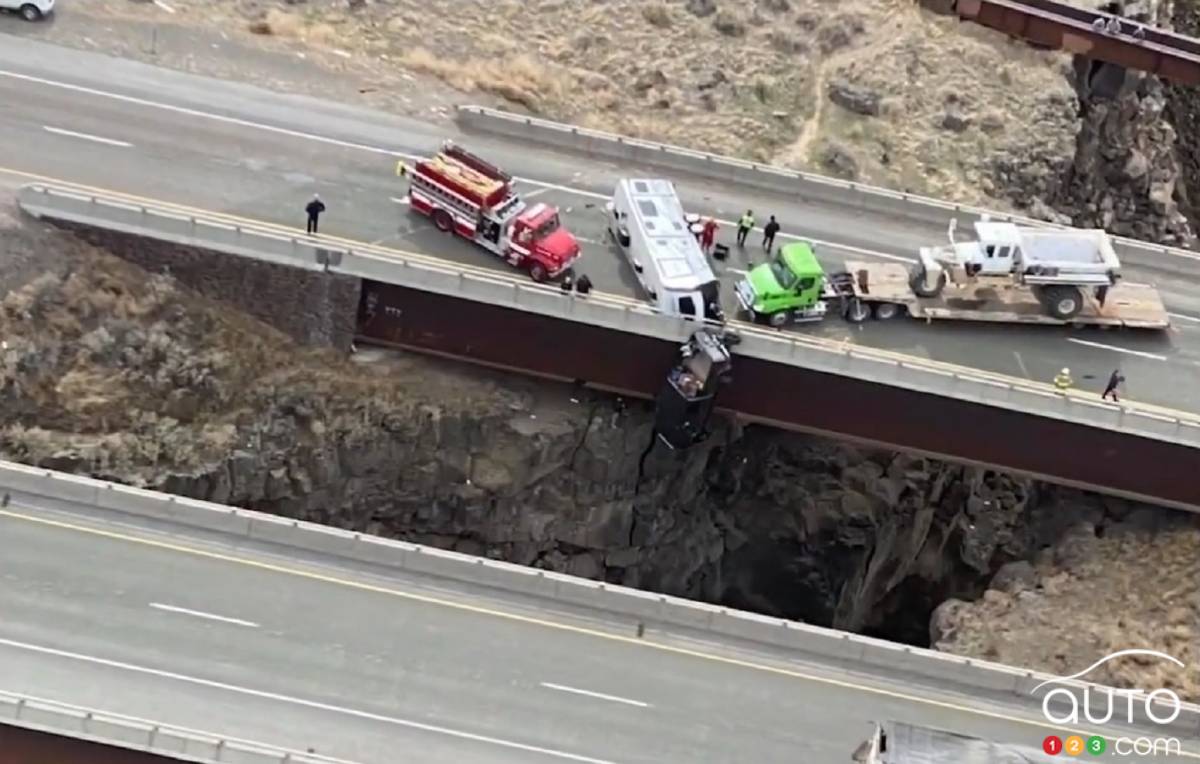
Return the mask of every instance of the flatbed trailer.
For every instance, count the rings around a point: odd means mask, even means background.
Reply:
[[[1065,320],[1048,315],[1032,289],[1026,286],[1014,285],[1010,279],[981,277],[964,286],[948,285],[937,297],[923,298],[913,292],[909,267],[896,263],[871,263],[847,260],[845,272],[830,275],[826,298],[842,300],[842,314],[851,322],[860,322],[872,317],[887,319],[906,313],[913,318],[927,320],[956,320],[1070,326],[1111,326],[1144,329],[1164,329],[1170,326],[1169,315],[1157,290],[1149,285],[1122,282],[1108,288],[1103,306],[1091,293],[1086,294],[1083,307],[1077,315]]]

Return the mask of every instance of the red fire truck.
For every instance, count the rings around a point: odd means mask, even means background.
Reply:
[[[526,270],[532,279],[539,282],[558,277],[571,268],[580,255],[580,247],[574,236],[562,226],[557,208],[543,203],[526,204],[513,189],[513,180],[510,175],[475,155],[447,141],[434,157],[418,161],[410,175],[409,201],[411,209],[430,217],[438,229],[464,237],[505,259],[512,266]]]

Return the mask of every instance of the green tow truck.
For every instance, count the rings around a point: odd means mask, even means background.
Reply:
[[[832,313],[852,323],[906,316],[923,320],[956,320],[1053,325],[1097,325],[1160,330],[1169,326],[1169,316],[1155,287],[1118,281],[1116,256],[1103,258],[1101,275],[1069,273],[1066,266],[1094,266],[1091,252],[1108,242],[1103,231],[1045,231],[983,221],[976,225],[981,234],[978,242],[954,242],[952,225],[950,247],[922,247],[913,266],[892,262],[845,261],[844,270],[826,274],[810,242],[798,241],[782,245],[771,259],[752,268],[734,289],[742,311],[753,321],[777,327],[821,320]],[[1060,258],[1052,268],[1041,263],[1054,255]]]
[[[855,297],[851,276],[847,273],[826,274],[810,243],[801,241],[782,245],[772,259],[751,269],[735,287],[736,296],[742,309],[754,321],[780,327],[788,324],[819,321],[825,318],[832,304],[848,320],[857,323],[865,320],[872,315],[871,305]],[[889,303],[894,314],[899,312],[900,306]]]

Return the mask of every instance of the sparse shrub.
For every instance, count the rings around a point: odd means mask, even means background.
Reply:
[[[264,19],[251,22],[248,26],[248,31],[254,34],[268,36],[273,34],[272,28],[269,22]]]
[[[720,9],[714,17],[713,24],[714,28],[722,34],[733,37],[738,37],[743,36],[746,32],[746,24],[744,18],[735,12],[724,9]]]
[[[643,6],[642,11],[643,18],[651,25],[658,28],[669,28],[672,23],[670,12],[666,6],[660,2]]]

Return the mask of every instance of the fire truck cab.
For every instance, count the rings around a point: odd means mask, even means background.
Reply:
[[[410,177],[409,200],[411,209],[430,218],[438,229],[459,235],[503,258],[512,266],[526,270],[532,279],[539,282],[560,276],[571,268],[581,253],[577,239],[562,225],[557,207],[541,203],[527,205],[514,190],[512,177],[503,170],[447,141],[433,158],[418,161]]]

